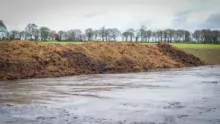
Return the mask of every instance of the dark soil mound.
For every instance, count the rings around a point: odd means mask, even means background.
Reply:
[[[172,58],[173,60],[181,62],[185,65],[188,66],[198,66],[204,64],[199,58],[192,55],[193,54],[188,54],[183,51],[171,46],[170,44],[158,44],[157,46],[159,47],[161,52],[163,52]]]
[[[197,58],[167,44],[149,45],[145,45],[137,43],[130,44],[116,43],[85,43],[81,45],[65,44],[49,44],[37,42],[21,41],[14,41],[9,43],[0,43],[0,79],[10,79],[33,78],[52,77],[85,74],[112,73],[118,73],[140,71],[144,71],[161,68],[175,68],[180,67],[197,66],[205,64]]]

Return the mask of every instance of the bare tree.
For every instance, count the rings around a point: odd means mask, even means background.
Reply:
[[[38,41],[40,36],[40,30],[38,29],[36,29],[34,35],[35,42],[36,41]]]
[[[25,40],[25,31],[21,31],[19,34],[20,40]]]
[[[120,35],[120,31],[116,28],[112,28],[114,29],[107,29],[106,32],[106,36],[104,37],[107,37],[106,40],[110,41],[114,41],[112,40],[116,41],[116,38]]]
[[[5,34],[5,39],[10,40],[10,32],[7,31]]]
[[[135,42],[138,42],[140,37],[141,37],[141,35],[140,30],[136,30],[135,33]]]
[[[106,32],[106,31],[105,27],[102,27],[99,32],[99,34],[103,42],[105,40]]]
[[[82,31],[79,29],[75,29],[73,30],[75,34],[75,41],[82,41]]]
[[[99,30],[95,30],[93,31],[94,35],[94,40],[97,41],[98,41],[99,34]]]
[[[153,41],[156,42],[157,42],[157,35],[156,31],[153,31],[152,33]]]
[[[168,40],[169,43],[171,43],[174,38],[174,34],[175,30],[171,29],[166,29]]]
[[[139,30],[142,43],[144,40],[145,42],[146,32],[146,28],[147,30],[146,26],[142,25],[140,29]]]
[[[218,42],[215,42],[220,44],[220,30],[218,30],[218,34],[217,37],[218,35],[217,41]]]
[[[220,41],[220,31],[218,30],[213,30],[212,33],[212,43],[216,44],[217,43]]]
[[[131,43],[133,40],[133,38],[135,35],[134,36],[135,30],[131,28],[132,29],[128,29],[127,32],[129,33],[130,41]]]
[[[20,39],[19,38],[19,34],[20,32],[16,30],[12,30],[11,32],[10,30],[10,40]]]
[[[25,29],[25,30],[29,36],[31,41],[32,39],[33,41],[33,36],[34,38],[35,33],[37,33],[37,27],[39,26],[35,25],[37,24],[31,23],[27,25]]]
[[[177,42],[178,40],[178,34],[177,30],[175,30],[173,38],[174,42]]]
[[[56,31],[52,30],[52,32],[51,30],[49,36],[50,40],[55,40],[55,37]]]
[[[92,28],[89,28],[85,30],[85,34],[87,37],[88,41],[91,41],[93,37],[93,33],[94,35],[93,30]]]
[[[105,35],[105,40],[107,41],[111,41],[111,29],[109,27],[107,30],[106,28]]]
[[[65,32],[61,30],[62,31],[58,31],[59,39],[59,40],[63,41],[61,40],[64,40],[64,34]]]
[[[191,40],[190,35],[191,37],[191,33],[190,32],[185,30],[184,33],[184,42],[190,42]]]
[[[176,42],[182,42],[184,37],[184,31],[180,29],[179,29],[177,30],[176,31]]]
[[[162,30],[158,30],[157,32],[158,42],[163,42],[163,31]]]
[[[167,30],[162,30],[162,34],[163,40],[161,41],[166,42],[167,42],[168,34],[167,35]]]
[[[126,42],[128,41],[129,34],[130,33],[126,31],[124,32],[123,32],[122,36],[124,37]]]
[[[203,43],[211,43],[212,37],[212,31],[209,29],[203,29],[202,32],[202,39]]]
[[[71,41],[75,41],[76,37],[75,31],[73,30],[69,30],[67,33],[68,37],[67,40]]]
[[[87,37],[85,34],[82,34],[81,37],[81,41],[86,41]]]
[[[69,35],[68,31],[64,31],[63,34],[63,40],[66,41],[69,39]]]
[[[149,42],[151,37],[152,37],[152,31],[151,30],[147,30],[145,34],[147,41],[148,42]]]
[[[42,27],[41,26],[40,31],[41,40],[46,41],[49,39],[50,33],[50,29],[46,27]]]

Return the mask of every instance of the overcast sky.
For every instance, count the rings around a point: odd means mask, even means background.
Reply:
[[[103,26],[110,28],[116,27],[122,30],[129,28],[138,28],[142,25],[145,25],[149,28],[153,29],[176,28],[180,28],[185,29],[192,30],[196,28],[215,28],[220,29],[220,0],[0,0],[0,20],[4,21],[9,30],[15,29],[18,30],[23,30],[25,26],[29,23],[35,23],[39,26],[46,26],[56,31],[61,30],[95,28],[97,29]]]

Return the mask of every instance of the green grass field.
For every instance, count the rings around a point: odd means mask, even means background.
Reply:
[[[220,49],[220,44],[186,44],[176,43],[172,43],[173,46],[180,48],[191,48],[206,49]]]
[[[169,43],[172,45],[179,48],[191,48],[206,49],[220,49],[220,44],[199,44],[185,43]],[[145,44],[154,44],[152,43],[142,43]]]
[[[220,49],[220,44],[195,44],[181,43],[171,43],[171,45],[172,45],[179,48],[197,48],[200,49],[198,48],[203,49]],[[81,44],[85,42],[59,42],[53,41],[51,42],[44,42],[47,43],[52,43],[67,44]],[[141,43],[144,44],[157,44],[155,43]]]
[[[206,49],[220,49],[220,44],[197,44],[183,43],[171,43],[171,45],[172,45],[179,48],[191,48]],[[81,44],[85,42],[67,42],[69,41],[63,42],[54,41],[51,41],[47,42],[43,42],[46,43],[50,43],[65,44]],[[141,43],[144,44],[157,44],[155,43]],[[1,42],[9,42],[7,41],[0,41]],[[130,43],[128,42],[122,42],[125,43]]]

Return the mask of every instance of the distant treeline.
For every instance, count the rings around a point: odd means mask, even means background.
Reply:
[[[206,29],[196,30],[193,32],[181,29],[179,29],[151,30],[146,28],[146,26],[142,26],[138,29],[135,29],[137,30],[131,28],[123,32],[116,28],[107,28],[103,27],[99,29],[94,29],[90,28],[86,29],[83,33],[82,31],[78,29],[66,31],[59,31],[57,32],[52,30],[45,26],[39,27],[35,24],[31,23],[27,25],[23,31],[11,30],[13,31],[7,31],[7,27],[6,26],[2,20],[0,20],[0,40],[22,40],[45,41],[55,41],[53,40],[62,41],[114,41],[137,42],[162,42],[173,43],[173,42],[180,43],[203,43],[220,44],[220,30],[214,30]]]

